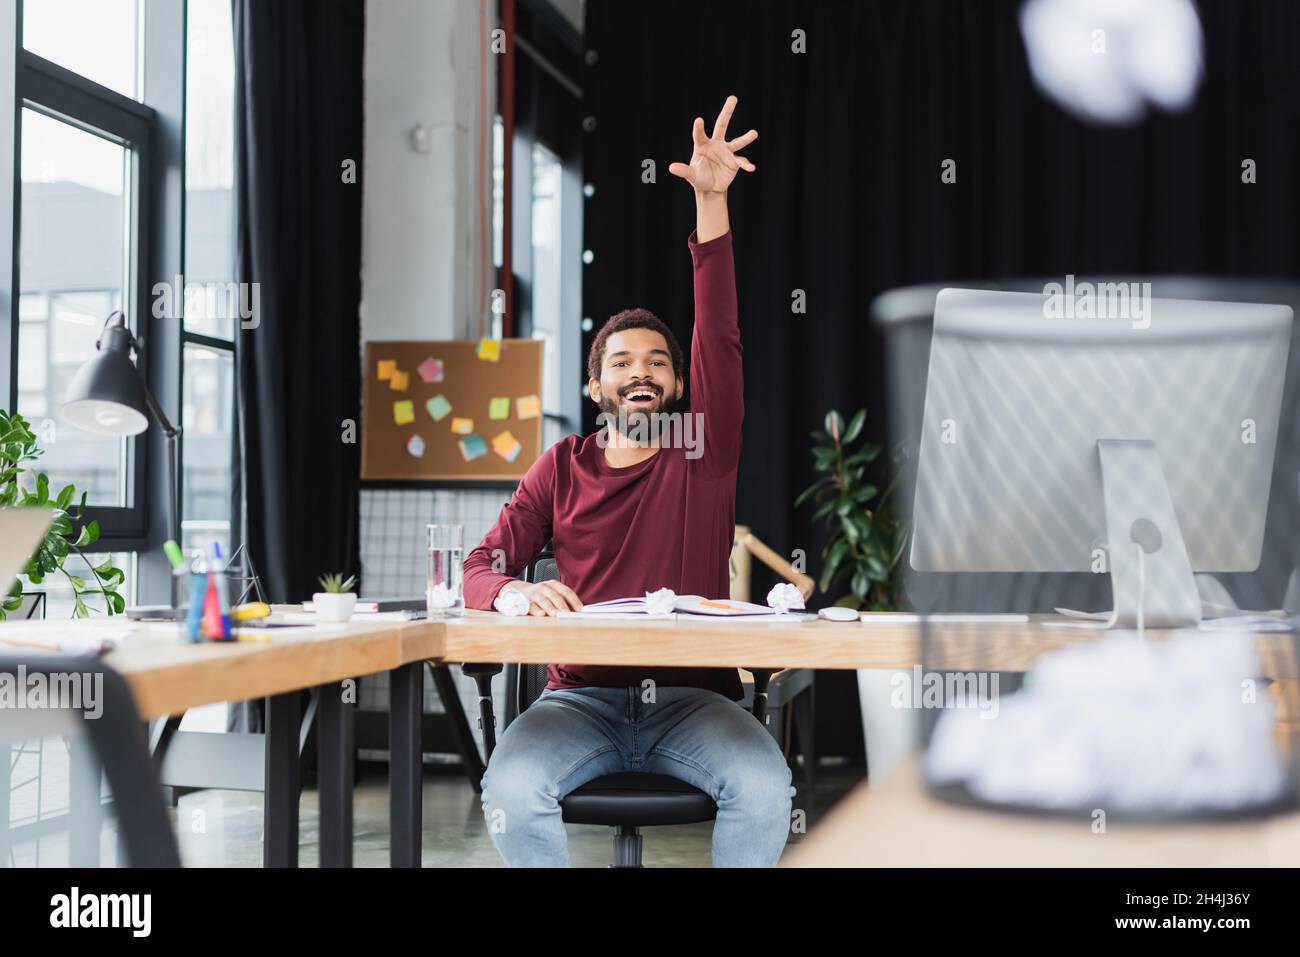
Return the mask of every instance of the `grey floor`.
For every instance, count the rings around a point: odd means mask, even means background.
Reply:
[[[185,866],[261,867],[261,794],[226,791],[191,792],[180,799],[177,811],[177,832]],[[423,792],[423,866],[498,867],[502,863],[486,831],[477,793],[458,769],[426,768]],[[387,777],[385,765],[365,762],[354,794],[354,865],[358,867],[387,867],[389,862]],[[648,867],[707,867],[710,863],[711,823],[649,829],[644,832],[644,865]],[[811,827],[863,777],[861,767],[828,765],[819,766],[815,794],[802,787],[802,768],[795,768],[797,794],[793,807],[805,811],[806,827]],[[606,867],[612,860],[612,834],[607,828],[567,825],[571,864],[582,867]],[[317,793],[307,788],[300,804],[300,866],[313,867],[319,862]],[[803,833],[791,834],[790,845],[803,838]]]
[[[262,794],[207,789],[183,795],[172,815],[185,867],[260,867],[262,862]],[[487,833],[477,794],[456,766],[425,767],[423,819],[423,866],[428,867],[500,867],[501,861]],[[388,867],[389,853],[387,769],[383,763],[363,762],[355,789],[354,814],[354,865],[358,867]],[[709,867],[712,824],[649,828],[644,833],[644,865],[648,867]],[[794,768],[797,791],[794,810],[804,812],[786,847],[796,844],[830,807],[863,779],[862,767],[824,763],[818,768],[816,792],[804,788],[802,768]],[[67,830],[59,829],[39,839],[17,844],[0,866],[34,867],[66,866],[69,862]],[[574,867],[606,867],[612,862],[612,836],[608,828],[568,825],[569,851]],[[304,788],[300,806],[300,867],[315,867],[319,860],[318,803],[316,790]],[[112,867],[117,859],[115,827],[110,819],[101,829],[100,863]],[[50,760],[44,769],[48,775],[59,762]]]

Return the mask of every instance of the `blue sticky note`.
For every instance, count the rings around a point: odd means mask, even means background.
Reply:
[[[458,444],[465,461],[470,461],[487,453],[487,445],[482,436],[476,433],[472,433],[463,437]]]

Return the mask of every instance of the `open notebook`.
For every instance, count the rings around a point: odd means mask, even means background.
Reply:
[[[776,616],[776,609],[763,605],[729,599],[708,599],[694,595],[679,595],[674,598],[671,612],[650,612],[647,608],[647,599],[643,597],[634,597],[587,604],[578,612],[567,611],[559,613],[558,617],[584,618],[647,619],[670,619],[684,615],[714,618],[748,618]]]

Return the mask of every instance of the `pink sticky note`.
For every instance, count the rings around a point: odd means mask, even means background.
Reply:
[[[443,382],[444,374],[444,369],[442,360],[430,356],[423,361],[417,368],[417,372],[425,383]]]

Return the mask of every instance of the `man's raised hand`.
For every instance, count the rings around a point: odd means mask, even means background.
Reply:
[[[696,117],[692,130],[693,154],[689,164],[671,163],[668,172],[689,182],[698,193],[725,193],[740,169],[753,173],[757,167],[738,152],[758,138],[758,132],[752,129],[731,141],[726,140],[727,127],[738,101],[737,96],[731,95],[727,99],[715,122],[712,136],[706,136],[702,117]]]

